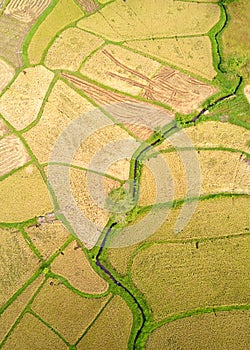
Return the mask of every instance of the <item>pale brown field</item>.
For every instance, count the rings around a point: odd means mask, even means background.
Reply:
[[[0,140],[0,176],[6,174],[12,170],[19,168],[30,160],[30,158],[27,152],[22,143],[18,137],[14,135],[10,135]]]
[[[116,1],[89,17],[82,19],[77,26],[104,36],[111,40],[118,41],[159,37],[179,36],[193,35],[206,33],[218,22],[220,15],[220,10],[218,4],[204,3],[181,2],[158,0],[153,2],[150,0],[145,0],[142,5],[140,1],[128,2]],[[166,22],[166,13],[169,19]],[[155,7],[160,10],[155,11]]]
[[[128,342],[133,320],[132,314],[129,308],[123,299],[119,296],[115,296],[111,301],[106,307],[102,313],[79,343],[77,347],[80,350],[108,349],[113,349],[126,350],[128,347]]]
[[[199,163],[201,180],[200,195],[214,194],[219,193],[232,193],[249,194],[250,182],[250,166],[245,156],[235,153],[224,151],[199,151],[197,162]],[[162,180],[158,181],[158,186],[163,183],[164,179],[169,179],[169,185],[167,189],[169,193],[167,198],[174,199],[180,199],[186,197],[187,186],[186,173],[185,168],[178,153],[181,153],[184,158],[185,156],[185,151],[161,153],[161,156],[169,167],[169,172],[161,171]],[[141,195],[139,202],[140,206],[150,205],[160,201],[155,200],[156,183],[154,177],[148,174],[146,168],[143,168],[141,180],[141,185],[140,189]],[[173,186],[170,181],[172,177],[173,181]],[[173,189],[174,195],[170,196]],[[193,176],[197,176],[195,173]]]
[[[191,77],[176,70],[170,67],[164,66],[151,80],[148,85],[144,89],[143,96],[151,100],[155,100],[170,105],[172,108],[181,113],[187,114],[198,108],[202,101],[206,100],[210,96],[216,92],[215,88],[209,85]]]
[[[0,60],[0,93],[6,87],[13,77],[15,72],[14,68],[3,60],[1,58]]]
[[[70,178],[71,192],[76,202],[77,206],[86,217],[92,222],[102,229],[103,229],[108,221],[110,214],[108,210],[104,208],[104,204],[102,200],[106,198],[107,194],[114,188],[119,187],[120,183],[114,181],[114,180],[106,178],[105,180],[106,190],[103,195],[100,193],[96,187],[94,188],[88,183],[87,173],[81,170],[71,169]],[[99,177],[98,182],[104,180],[103,176],[97,176]],[[89,240],[90,238],[91,232],[89,232]],[[98,236],[101,234],[97,232]],[[103,188],[100,189],[103,191]]]
[[[98,4],[96,4],[94,0],[77,0],[78,2],[83,8],[87,13],[92,13],[96,11],[99,7]]]
[[[26,313],[17,326],[8,338],[2,349],[7,350],[21,350],[34,349],[34,345],[36,350],[45,350],[58,349],[63,350],[69,349],[64,342],[52,331],[41,322],[29,313]]]
[[[74,343],[81,335],[88,326],[94,319],[96,315],[109,299],[110,295],[100,298],[84,298],[74,293],[54,279],[49,279],[39,293],[30,307],[47,322],[64,336],[70,343]]]
[[[88,60],[84,64],[80,71],[83,75],[87,76],[91,79],[95,80],[113,88],[134,95],[139,95],[143,90],[146,85],[145,82],[147,82],[161,66],[159,63],[121,47],[113,45],[108,45],[103,49],[98,51]]]
[[[123,173],[123,169],[121,167],[122,164],[117,163],[117,167],[110,167],[111,165],[107,158],[107,152],[110,151],[109,158],[113,154],[117,154],[120,156],[115,157],[115,161],[128,158],[129,160],[133,153],[137,148],[140,144],[133,139],[129,134],[111,121],[107,118],[107,125],[101,127],[84,140],[81,144],[79,148],[76,152],[72,161],[72,164],[87,168],[94,170],[100,171],[101,167],[101,160],[103,160],[103,164],[107,164],[108,168],[104,169],[106,173],[115,177],[119,178],[119,175]],[[119,142],[127,142],[129,146],[127,154],[120,155]],[[103,152],[104,147],[109,147],[107,151]],[[114,172],[116,169],[117,173]]]
[[[249,331],[250,314],[249,310],[235,311],[219,312],[190,317],[174,321],[163,326],[153,332],[150,336],[146,345],[146,350],[160,350],[164,349],[168,350],[172,349],[193,350],[238,350],[247,349],[250,341]]]
[[[101,45],[105,42],[102,39],[76,28],[70,28],[62,32],[50,48],[46,56],[45,62],[46,66],[52,69],[64,69],[74,71],[76,71],[79,67],[84,58],[89,55]]]
[[[83,12],[77,4],[72,0],[59,0],[55,7],[53,9],[39,27],[33,36],[28,48],[28,57],[31,64],[36,64],[40,62],[44,51],[58,31],[62,30],[66,25],[71,23],[84,16]]]
[[[151,205],[155,203],[164,202],[168,201],[166,199],[161,201],[158,199],[157,201],[156,193],[158,192],[160,196],[162,190],[161,188],[162,184],[168,181],[169,185],[164,187],[164,198],[168,198],[169,202],[170,200],[183,198],[185,196],[186,188],[186,176],[184,166],[179,155],[176,152],[166,153],[159,156],[167,166],[169,172],[165,172],[167,169],[163,169],[161,163],[157,163],[156,161],[152,162],[152,160],[146,161],[142,171],[142,174],[140,184],[140,195],[138,204],[141,206]],[[151,164],[157,175],[158,181],[154,178],[154,174],[147,170],[147,165]],[[173,187],[171,184],[173,180]]]
[[[33,253],[29,247],[27,243],[19,231],[9,231],[1,229],[0,242],[0,255],[1,259],[0,272],[1,277],[0,280],[0,294],[1,306],[3,306],[6,301],[23,286],[23,285],[33,274],[37,270],[39,266],[39,262],[37,258]]]
[[[182,68],[202,77],[212,80],[215,76],[217,74],[213,66],[211,43],[209,37],[205,36],[203,37],[179,38],[151,40],[132,41],[128,43],[128,47],[132,48],[155,57],[173,65]]]
[[[238,149],[250,153],[250,143],[249,145],[250,137],[250,131],[242,127],[228,123],[225,123],[217,121],[209,121],[184,129],[185,133],[189,136],[193,143],[197,147],[224,147]],[[162,147],[165,146],[163,142]]]
[[[15,66],[18,67],[22,65],[21,53],[21,49],[23,41],[29,29],[29,25],[9,16],[5,15],[1,15],[0,22],[0,35],[1,39],[0,44],[0,55],[5,58]]]
[[[83,292],[91,294],[99,294],[105,292],[109,287],[108,283],[104,280],[94,271],[84,253],[81,248],[78,246],[77,242],[73,242],[63,251],[63,255],[59,255],[54,261],[51,266],[53,272],[60,275],[64,277],[70,282],[72,286],[78,289]]]
[[[43,100],[53,78],[53,73],[42,66],[37,66],[28,68],[22,71],[7,91],[0,99],[0,111],[3,115],[13,126],[19,130],[23,129],[36,119],[38,113],[41,107]],[[21,114],[23,118],[19,118]]]
[[[30,169],[26,168],[20,170],[3,180],[0,185],[1,209],[0,222],[21,222],[48,212],[52,211],[52,205],[47,188],[38,170],[32,165]]]
[[[158,321],[170,315],[176,314],[198,308],[209,307],[218,305],[247,304],[249,301],[249,288],[250,284],[249,275],[249,241],[248,237],[243,237],[239,238],[223,239],[200,243],[197,250],[194,243],[166,244],[155,244],[139,252],[133,260],[132,269],[132,279],[136,286],[144,295],[152,311],[154,319]]]
[[[61,74],[79,88],[89,97],[106,111],[114,118],[121,123],[131,132],[141,140],[146,140],[152,133],[155,127],[165,125],[172,120],[174,116],[173,113],[158,106],[153,106],[148,103],[136,101],[124,95],[112,92],[83,80],[67,74]]]
[[[45,224],[38,227],[34,226],[28,227],[27,226],[26,231],[30,238],[33,243],[39,251],[44,259],[48,261],[48,258],[59,250],[63,244],[69,237],[69,233],[63,225],[58,220],[52,224]]]
[[[51,2],[51,0],[35,0],[37,1],[29,0],[11,0],[4,11],[4,14],[26,23],[32,22],[36,20],[49,5]]]
[[[173,209],[170,212],[162,226],[145,240],[149,242],[153,241],[174,240],[199,239],[209,237],[214,237],[243,234],[248,232],[250,223],[249,214],[249,205],[250,199],[247,197],[238,197],[234,198],[217,198],[203,201],[199,201],[195,212],[188,223],[181,232],[175,235],[174,230],[175,224],[181,208]],[[108,255],[110,263],[117,271],[123,275],[127,273],[128,263],[133,251],[137,248],[139,244],[135,244],[135,245],[123,248],[112,248],[108,250]],[[139,215],[133,224],[141,220],[145,215]],[[157,219],[157,211],[162,209],[154,209]],[[134,230],[135,236],[138,233]]]
[[[60,134],[72,121],[74,119],[81,116],[88,111],[92,110],[93,106],[85,99],[75,92],[62,81],[58,81],[55,85],[46,104],[41,118],[38,124],[36,125],[30,130],[24,134],[24,136],[31,149],[41,163],[47,162],[49,161],[50,153],[57,138]]]
[[[29,285],[5,311],[1,314],[0,323],[0,340],[1,342],[10,329],[13,324],[16,320],[25,307],[28,302],[41,283],[42,283],[44,276],[40,275],[34,282]]]

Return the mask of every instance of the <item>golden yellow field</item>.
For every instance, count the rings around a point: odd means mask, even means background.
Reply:
[[[19,315],[21,313],[32,296],[42,282],[44,277],[43,275],[40,275],[34,282],[29,285],[5,311],[1,314],[0,323],[0,340],[1,342],[8,332],[13,324],[15,322]]]
[[[174,228],[178,217],[180,213],[181,208],[171,209],[171,210],[165,221],[157,231],[146,239],[147,242],[170,240],[181,240],[211,238],[242,234],[247,233],[249,226],[249,211],[248,209],[250,201],[248,197],[237,197],[233,198],[217,198],[198,202],[196,210],[189,222],[182,231],[177,234],[174,233]],[[117,271],[123,275],[127,273],[128,264],[132,254],[139,245],[139,243],[128,247],[120,248],[110,248],[108,251],[108,258],[111,264]],[[140,221],[145,215],[139,215],[136,220],[135,223]],[[154,209],[155,212],[162,211],[162,209]],[[136,230],[133,231],[136,235]]]
[[[180,68],[190,71],[195,74],[211,80],[214,78],[217,73],[213,65],[212,56],[212,49],[209,37],[203,36],[204,37],[175,38],[148,40],[138,40],[129,42],[127,45],[131,48],[155,57]]]
[[[84,16],[84,15],[80,8],[76,4],[73,0],[59,0],[57,4],[38,28],[33,36],[28,48],[28,57],[31,64],[36,64],[40,62],[44,51],[58,31],[62,29],[68,24]]]
[[[109,287],[108,283],[101,278],[93,269],[90,264],[80,246],[78,246],[77,242],[72,242],[54,261],[51,266],[53,272],[62,276],[66,278],[73,287],[78,289],[83,292],[91,294],[100,294],[106,291]]]
[[[249,310],[236,311],[218,312],[189,317],[177,320],[171,323],[168,323],[154,331],[148,339],[145,349],[150,350],[174,349],[191,350],[189,349],[198,350],[226,350],[247,349],[250,339],[248,330],[249,328],[250,314]]]
[[[211,307],[218,305],[247,304],[249,300],[249,287],[250,283],[249,276],[249,243],[248,237],[239,237],[241,238],[223,239],[200,243],[197,249],[194,243],[163,244],[155,244],[139,252],[134,258],[131,270],[132,275],[132,279],[136,286],[144,295],[152,311],[154,320],[162,320],[168,316],[184,312],[198,308]]]
[[[79,343],[77,347],[79,350],[102,349],[113,349],[126,350],[128,345],[128,341],[133,321],[132,314],[130,310],[124,300],[119,296],[115,296],[108,305],[107,305],[102,313]],[[98,337],[95,335],[98,334]]]
[[[38,169],[33,166],[29,166],[16,172],[2,181],[0,185],[1,209],[0,222],[22,222],[29,219],[46,213],[52,211],[52,204],[50,200],[48,189],[39,172]]]
[[[98,313],[110,298],[110,295],[100,298],[84,298],[74,293],[64,286],[57,280],[48,279],[43,287],[31,305],[31,309],[58,331],[71,343],[75,342],[94,319]]]
[[[2,307],[7,300],[22,287],[24,283],[28,280],[39,267],[39,262],[37,258],[30,249],[21,233],[18,231],[9,230],[5,230],[1,229],[0,240],[0,256],[2,263],[0,267],[0,276],[1,274],[0,283],[0,306]]]
[[[247,129],[240,126],[234,125],[229,123],[225,123],[217,121],[209,121],[184,129],[185,133],[190,137],[195,147],[224,147],[236,149],[244,151],[250,153],[250,143],[249,145],[250,137],[250,130]],[[162,147],[165,146],[163,142]]]
[[[69,348],[66,345],[53,331],[48,329],[45,325],[32,315],[28,313],[26,313],[17,326],[14,331],[9,337],[7,341],[4,345],[2,349],[7,350],[21,350],[32,349],[34,346],[34,344],[39,344],[37,349],[41,349],[45,350],[56,349],[65,350]]]
[[[128,4],[121,1],[116,1],[91,16],[85,18],[79,22],[78,26],[80,27],[104,36],[110,40],[119,41],[157,37],[164,37],[194,35],[206,33],[218,22],[220,14],[219,7],[215,4],[207,3],[177,2],[173,1],[157,0],[153,2],[150,0],[145,0],[142,5],[140,1],[129,2]],[[166,22],[166,15],[168,15],[168,19]],[[110,19],[107,22],[106,18]]]
[[[47,224],[38,226],[31,226],[25,229],[30,238],[32,242],[39,251],[41,255],[44,260],[48,260],[48,258],[59,250],[63,244],[69,237],[69,233],[65,227],[64,227],[60,221],[56,221],[51,224]]]
[[[0,111],[8,121],[10,123],[19,130],[24,128],[35,120],[43,102],[46,93],[53,78],[54,74],[42,66],[37,66],[28,68],[20,73],[19,75],[7,91],[0,99]],[[21,114],[23,118],[19,118]]]
[[[95,50],[105,42],[102,39],[76,28],[70,28],[62,32],[52,45],[49,50],[46,56],[45,61],[45,65],[51,69],[64,69],[74,71],[78,69],[82,61]]]

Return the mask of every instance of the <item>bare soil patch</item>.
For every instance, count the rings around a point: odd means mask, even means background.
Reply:
[[[0,93],[6,87],[13,77],[15,72],[14,68],[10,65],[5,62],[4,60],[0,59]]]

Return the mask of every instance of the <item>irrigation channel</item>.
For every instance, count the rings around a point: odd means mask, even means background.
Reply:
[[[136,204],[138,198],[140,175],[138,176],[139,171],[143,164],[143,159],[148,151],[160,144],[169,136],[173,133],[178,131],[180,129],[175,121],[168,125],[168,129],[163,131],[161,135],[155,135],[140,146],[134,155],[134,162],[131,163],[133,177],[132,184],[132,190],[130,186],[130,191],[134,204]],[[121,288],[133,299],[141,314],[141,324],[137,332],[133,341],[133,349],[137,349],[136,344],[146,322],[146,316],[142,306],[138,300],[125,285],[117,280],[112,273],[101,263],[100,259],[102,252],[105,247],[108,238],[111,234],[113,230],[119,223],[118,222],[114,222],[105,228],[106,232],[102,241],[96,257],[96,264],[117,286]],[[183,123],[187,125],[198,121],[210,108],[223,101],[235,96],[243,81],[243,77],[237,74],[239,81],[233,92],[219,98],[205,107],[195,116],[190,120]],[[220,52],[220,46],[218,40],[218,36],[224,29],[228,21],[228,16],[225,5],[220,1],[220,5],[223,10],[226,17],[222,27],[215,35],[215,40],[217,44],[217,52],[219,57],[218,68],[222,73],[227,73],[221,68],[222,58]]]
[[[132,198],[135,204],[138,198],[139,190],[139,184],[140,176],[138,176],[143,163],[143,160],[147,152],[151,150],[154,147],[160,144],[169,136],[175,132],[179,130],[176,120],[168,125],[168,129],[160,135],[155,135],[151,139],[151,141],[148,141],[142,144],[135,153],[134,162],[131,162],[133,177],[133,181],[131,181],[132,189],[130,187],[130,191]],[[140,327],[137,331],[133,344],[133,349],[136,349],[136,343],[140,335],[146,321],[146,316],[144,312],[143,308],[139,302],[136,298],[127,287],[116,279],[112,273],[104,266],[100,260],[100,257],[109,237],[113,230],[118,224],[118,222],[112,222],[109,226],[105,228],[106,232],[104,237],[100,245],[100,247],[96,256],[96,264],[118,287],[122,288],[125,292],[129,294],[134,301],[138,308],[141,314],[141,323]]]
[[[167,130],[163,131],[161,135],[159,133],[150,138],[146,142],[141,145],[135,153],[134,158],[134,162],[131,162],[133,177],[132,182],[131,180],[132,188],[130,191],[134,204],[136,204],[138,197],[139,191],[139,187],[140,175],[138,175],[143,164],[143,160],[148,151],[152,150],[152,148],[160,144],[168,137],[173,133],[178,132],[179,128],[176,121],[171,122],[173,123],[168,124]],[[146,320],[146,316],[144,312],[143,308],[138,300],[126,286],[115,278],[111,271],[106,268],[100,260],[101,255],[109,237],[114,229],[119,223],[117,222],[113,222],[105,228],[106,232],[102,241],[100,247],[96,256],[96,264],[116,285],[124,290],[133,300],[137,306],[141,314],[141,324],[135,336],[133,343],[133,349],[136,349],[136,344],[139,337],[145,324]],[[215,101],[211,103],[205,108],[202,109],[198,114],[185,124],[194,123],[207,111],[218,103],[231,97],[236,95],[236,93],[240,86],[244,78],[239,77],[239,81],[236,87],[233,92],[225,96],[219,98]]]

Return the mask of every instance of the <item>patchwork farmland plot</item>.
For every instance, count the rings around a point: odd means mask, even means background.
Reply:
[[[248,326],[249,320],[249,191],[250,187],[249,66],[246,29],[248,22],[247,0],[230,1],[120,0],[8,0],[0,4],[0,276],[0,348],[4,350],[96,350],[125,349],[240,350],[249,348]]]
[[[103,40],[93,35],[83,31],[76,28],[69,28],[59,36],[50,48],[46,56],[45,63],[49,68],[54,69],[64,69],[74,71],[78,69],[83,59],[91,54],[95,50],[105,42]]]
[[[250,317],[249,314],[249,310],[238,311],[216,312],[198,316],[194,316],[174,321],[173,323],[165,325],[153,332],[146,345],[146,349],[158,350],[172,346],[179,346],[182,350],[195,349],[202,349],[206,350],[211,349],[223,350],[225,347],[229,350],[240,349],[246,348],[249,343],[248,326]]]

